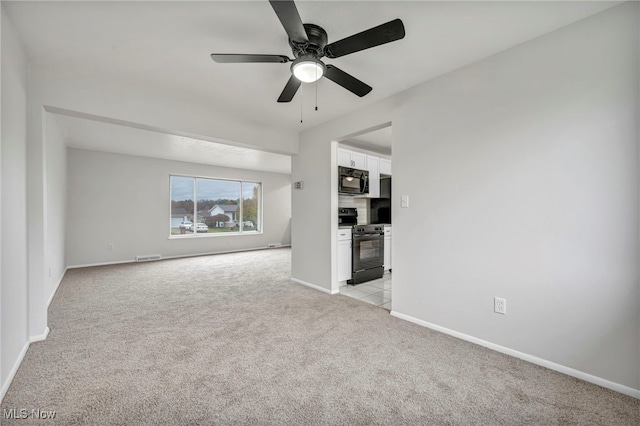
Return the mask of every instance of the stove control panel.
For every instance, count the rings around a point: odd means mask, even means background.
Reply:
[[[384,228],[383,226],[371,225],[356,225],[353,229],[353,233],[356,234],[383,234],[384,232]]]

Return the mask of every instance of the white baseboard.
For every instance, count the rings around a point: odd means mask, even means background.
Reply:
[[[180,255],[170,256],[163,257],[162,259],[176,259],[194,257],[224,254],[238,253],[242,252],[264,250],[271,250],[285,248],[289,248],[292,246],[289,244],[284,244],[278,247],[260,247],[250,248],[231,250],[226,250],[222,251],[201,253]]]
[[[263,247],[258,247],[254,248],[250,248],[233,250],[229,250],[213,252],[198,253],[169,256],[163,256],[157,261],[176,259],[194,257],[224,254],[263,250],[272,250],[275,248]],[[135,258],[130,260],[116,261],[102,262],[86,264],[71,265],[66,268],[68,269],[73,269],[90,267],[101,266],[106,266],[122,264],[138,263]],[[281,246],[274,249],[286,248],[290,248],[291,244],[284,244]]]
[[[134,258],[134,260],[118,261],[104,262],[85,264],[74,265],[70,265],[65,269],[73,269],[90,267],[114,265],[132,263],[136,263]]]
[[[339,290],[331,290],[309,283],[305,281],[301,280],[291,277],[291,280],[297,283],[314,289],[328,294],[334,294],[339,293]]]
[[[55,287],[51,293],[47,302],[47,307],[49,307],[63,279],[68,269],[68,268],[69,267],[65,268],[57,282],[56,286]]]
[[[46,327],[43,333],[39,335],[31,336],[29,340],[30,343],[46,340],[47,337],[50,331],[49,327]]]
[[[6,379],[4,383],[2,383],[2,387],[0,391],[0,402],[3,400],[22,362],[25,356],[28,349],[30,343],[28,341],[23,347],[20,353]]]
[[[49,327],[46,327],[44,331],[41,335],[31,336],[28,342],[26,342],[7,377],[6,381],[2,383],[2,387],[0,391],[0,403],[4,398],[10,386],[24,358],[31,343],[44,340],[46,339],[50,331]]]
[[[502,346],[462,333],[434,324],[395,311],[391,311],[391,315],[396,317],[434,330],[494,350],[532,363],[600,386],[632,397],[640,399],[640,390],[607,380],[578,370],[521,352]]]

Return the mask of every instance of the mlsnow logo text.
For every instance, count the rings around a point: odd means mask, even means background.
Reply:
[[[44,420],[49,419],[54,419],[56,415],[56,412],[47,410],[35,409],[30,410],[24,409],[10,408],[12,409],[3,409],[3,415],[4,419],[40,419]]]

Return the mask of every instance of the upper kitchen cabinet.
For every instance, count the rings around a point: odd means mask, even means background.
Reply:
[[[367,163],[369,174],[369,192],[367,197],[372,198],[380,198],[380,167],[381,159],[378,157],[367,155]]]
[[[379,169],[379,173],[382,175],[391,175],[391,160],[380,158]]]
[[[357,152],[341,148],[338,148],[338,165],[362,170],[367,170],[367,155],[362,153]]]

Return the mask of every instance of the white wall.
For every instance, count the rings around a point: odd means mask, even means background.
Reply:
[[[227,168],[68,148],[67,263],[71,266],[128,261],[133,261],[136,255],[160,254],[164,257],[220,252],[266,247],[270,243],[290,244],[291,181],[289,175]],[[170,205],[169,174],[192,175],[263,182],[263,234],[251,234],[194,238],[169,238],[169,211]],[[113,250],[108,250],[108,244],[113,244]]]
[[[53,115],[44,114],[44,142],[45,176],[44,185],[45,203],[44,225],[45,233],[44,262],[45,276],[44,296],[48,306],[54,295],[57,288],[63,277],[66,267],[65,245],[66,241],[66,214],[67,194],[66,190],[67,162],[66,148],[61,132]]]
[[[28,73],[26,56],[12,24],[3,11],[1,28],[2,50],[1,60],[2,120],[0,157],[1,161],[1,256],[0,360],[0,379],[2,390],[0,397],[4,396],[9,383],[15,373],[28,344],[27,287],[27,206],[26,201],[27,173],[26,110]]]
[[[334,181],[329,184],[335,146],[331,140],[384,121],[393,122],[393,199],[393,312],[408,319],[439,327],[547,361],[624,392],[640,396],[639,188],[638,127],[639,70],[638,3],[624,4],[414,88],[384,102],[303,133],[293,165],[293,180],[305,179],[305,187],[316,188],[321,196],[336,198]],[[335,207],[314,210],[307,207],[311,194],[293,191],[293,271],[312,284],[328,289],[333,285],[326,272],[335,262],[335,242],[329,229],[335,229]],[[493,296],[507,298],[507,316],[493,314]],[[305,229],[297,212],[304,211],[304,220],[327,226],[324,232]],[[410,196],[410,209],[400,209],[399,196]],[[317,255],[312,247],[320,247],[334,255]]]
[[[638,15],[637,4],[619,7],[439,79],[414,91],[401,110],[405,125],[400,127],[398,137],[412,149],[394,148],[394,163],[411,172],[394,175],[395,194],[408,194],[411,198],[411,209],[394,208],[394,237],[401,245],[394,253],[394,276],[401,284],[393,294],[395,311],[635,388],[640,389],[638,262]],[[494,295],[508,300],[508,317],[491,312]],[[420,169],[423,179],[414,179]]]

